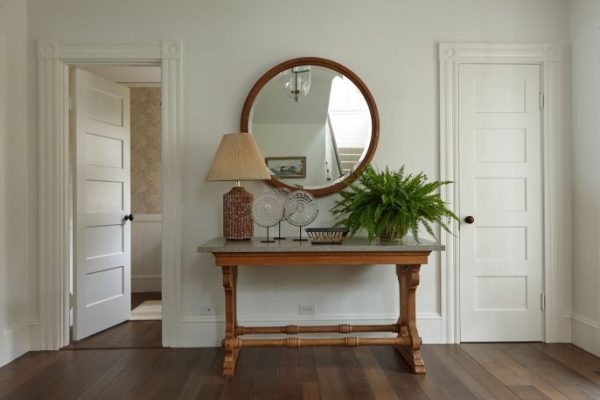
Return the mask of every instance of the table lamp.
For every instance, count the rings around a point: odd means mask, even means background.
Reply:
[[[267,180],[271,179],[271,174],[258,147],[251,134],[247,133],[231,133],[223,135],[210,169],[206,178],[207,181],[235,181],[235,186],[227,193],[223,195],[223,237],[228,240],[250,240],[253,235],[253,223],[251,215],[251,209],[254,197],[240,185],[240,181],[257,180]]]

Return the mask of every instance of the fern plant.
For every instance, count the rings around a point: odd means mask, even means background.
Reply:
[[[435,237],[433,225],[438,223],[444,230],[451,232],[448,225],[453,219],[458,220],[457,216],[449,209],[441,198],[439,192],[439,187],[452,183],[447,181],[434,181],[428,182],[426,174],[420,173],[416,175],[411,174],[405,175],[404,166],[397,171],[392,171],[388,168],[380,172],[368,165],[356,183],[352,185],[348,191],[340,192],[341,199],[337,201],[331,211],[337,221],[336,226],[345,226],[349,228],[351,236],[362,230],[366,231],[370,240],[377,238],[384,240],[401,241],[410,231],[415,240],[419,241],[418,232],[421,226],[429,233]]]

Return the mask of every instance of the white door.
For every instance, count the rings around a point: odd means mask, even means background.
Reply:
[[[74,185],[75,198],[74,205],[74,283],[75,305],[73,332],[74,340],[81,339],[129,319],[131,299],[131,223],[123,217],[130,213],[130,98],[129,89],[80,69],[75,69],[73,82],[75,86],[73,104],[75,145],[76,153]]]
[[[491,341],[540,341],[542,337],[542,311],[541,307],[543,248],[541,165],[541,144],[540,67],[536,65],[502,64],[464,64],[459,67],[459,119],[460,219],[460,286],[461,342]],[[474,222],[464,220],[473,216]]]

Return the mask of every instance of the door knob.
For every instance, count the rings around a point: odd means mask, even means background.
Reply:
[[[123,221],[128,221],[126,220],[133,221],[134,219],[134,215],[132,214],[127,214],[129,215],[125,215],[123,219],[125,220]]]
[[[475,222],[475,218],[472,216],[468,216],[464,218],[464,222],[468,224],[473,224]]]

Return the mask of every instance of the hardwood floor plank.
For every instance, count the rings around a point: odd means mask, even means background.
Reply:
[[[535,387],[539,391],[552,400],[564,400],[568,399],[560,390],[556,380],[541,372],[537,367],[534,369],[528,369],[527,364],[535,362],[532,358],[518,360],[511,352],[515,350],[511,347],[500,347],[494,344],[489,346],[489,351],[493,354],[505,365],[519,375],[525,378],[529,381],[531,386]],[[545,359],[549,361],[551,359],[547,358]],[[513,346],[509,344],[508,346]]]
[[[288,349],[275,347],[267,348],[255,348],[258,354],[260,360],[259,365],[255,365],[254,372],[252,379],[252,383],[250,387],[250,394],[249,399],[263,399],[267,400],[274,399],[280,399],[279,386],[280,379],[279,374],[279,364],[281,357],[281,351]]]
[[[413,375],[400,355],[391,347],[370,347],[348,348],[321,347],[293,349],[283,348],[246,348],[242,350],[234,377],[230,379],[222,378],[221,371],[223,354],[221,348],[181,349],[62,350],[57,352],[29,353],[0,369],[0,400],[137,399],[210,399],[229,400],[260,399],[392,399],[511,400],[524,399],[579,400],[600,399],[600,385],[594,375],[600,365],[600,359],[571,346],[560,344],[507,343],[501,344],[427,345],[422,348],[427,368],[427,375]]]
[[[96,398],[110,400],[117,399],[133,399],[139,393],[136,391],[146,380],[151,374],[152,369],[156,368],[155,363],[164,352],[159,349],[136,349],[131,350],[134,355],[131,361],[104,389]]]
[[[478,363],[487,370],[497,379],[507,387],[515,386],[515,387],[528,385],[529,381],[516,373],[505,365],[489,351],[491,344],[461,344],[460,347]]]
[[[162,321],[127,321],[111,328],[76,342],[70,344],[64,348],[73,350],[82,349],[132,349],[137,348],[141,349],[148,348],[162,348]]]
[[[302,384],[300,374],[300,357],[298,349],[290,348],[282,348],[280,352],[279,369],[279,390],[281,399],[302,399]]]
[[[453,373],[457,378],[476,398],[484,400],[492,400],[497,399],[486,388],[473,377],[469,371],[445,350],[448,346],[438,345],[433,345],[428,348],[430,354],[436,357],[444,368],[453,371]]]
[[[516,344],[500,344],[490,345],[489,351],[493,353],[506,364],[516,369],[518,373],[528,378],[532,385],[551,398],[562,399],[566,398],[590,400],[589,392],[593,393],[593,398],[600,399],[600,386],[588,380],[563,364],[546,355],[529,344]]]
[[[317,367],[317,372],[319,380],[319,386],[322,399],[349,398],[351,394],[346,387],[343,387],[341,373],[334,363],[334,355],[331,347],[324,347],[322,348],[314,348],[315,359]]]
[[[373,393],[371,391],[363,369],[355,354],[357,348],[345,347],[338,347],[333,348],[334,358],[334,365],[345,365],[345,372],[342,376],[342,385],[348,388],[350,393],[348,399],[365,400],[374,399]]]
[[[131,365],[137,356],[136,351],[126,350],[97,350],[108,353],[118,354],[119,358],[107,369],[93,382],[86,382],[89,384],[86,390],[81,395],[77,400],[89,400],[96,399],[105,388],[111,384],[122,372],[126,368]]]
[[[306,383],[302,383],[302,400],[316,400],[321,399],[321,395],[319,385],[317,382],[310,382]]]
[[[551,357],[558,362],[582,376],[591,381],[600,384],[600,359],[570,344],[554,344],[550,345],[542,343],[537,343],[532,346],[539,351]]]
[[[428,380],[436,384],[445,395],[450,399],[473,400],[477,400],[476,396],[458,377],[455,368],[459,365],[456,364],[451,367],[445,366],[435,354],[434,354],[429,347],[422,350],[423,357],[428,361],[426,362],[427,368]],[[452,363],[451,359],[446,361]]]
[[[398,399],[384,372],[369,348],[364,347],[360,347],[355,350],[355,352],[357,359],[361,365],[366,379],[373,395],[377,399]]]
[[[178,396],[172,396],[172,398],[176,398],[180,400],[188,400],[197,399],[207,376],[207,371],[212,371],[219,370],[222,360],[222,352],[220,348],[209,348],[201,354],[196,363],[192,368],[187,377]]]
[[[479,364],[457,345],[451,345],[447,346],[443,345],[439,348],[444,351],[453,358],[463,368],[480,384],[484,387],[486,391],[492,395],[495,399],[518,400],[517,396],[488,371]]]
[[[527,400],[551,400],[551,398],[547,397],[544,393],[540,392],[535,386],[527,385],[520,385],[518,386],[510,386],[511,390],[518,395],[520,399]]]
[[[235,399],[245,399],[249,398],[250,392],[255,370],[260,363],[261,354],[260,349],[252,348],[244,350],[238,359],[235,373],[233,377],[225,380],[225,384],[221,399]],[[218,358],[221,362],[221,353]]]
[[[394,348],[380,347],[370,347],[369,349],[375,357],[386,376],[390,385],[398,398],[407,398],[420,400],[423,399],[444,399],[447,397],[437,387],[429,384],[427,380],[420,376],[413,375],[409,367],[401,356]]]

